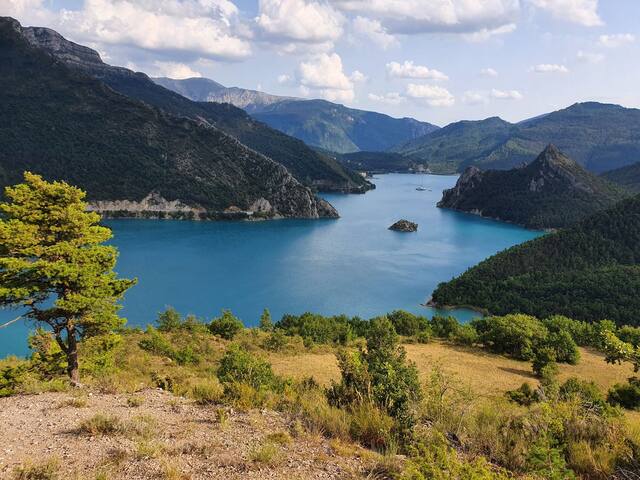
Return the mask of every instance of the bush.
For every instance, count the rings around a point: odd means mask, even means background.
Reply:
[[[532,369],[536,376],[541,377],[543,376],[543,373],[548,372],[553,369],[553,365],[555,365],[556,359],[556,353],[551,347],[543,346],[538,348],[534,351],[532,365]],[[548,368],[551,366],[551,369]]]
[[[624,408],[632,410],[640,409],[640,378],[636,377],[629,378],[627,383],[623,384],[616,384],[609,390],[607,401],[613,405],[618,405]]]
[[[402,310],[396,310],[387,315],[387,317],[391,322],[395,330],[399,335],[408,336],[408,337],[416,335],[420,332],[427,329],[429,326],[428,320],[424,317],[415,315],[409,312]]]
[[[528,382],[524,382],[518,389],[507,391],[506,395],[508,399],[520,405],[525,406],[529,406],[541,400],[538,392],[534,389],[531,386]]]
[[[158,314],[157,322],[158,326],[158,330],[164,332],[169,332],[177,330],[182,326],[182,320],[180,315],[173,307],[169,307],[165,311]]]
[[[219,380],[224,384],[240,383],[248,385],[257,390],[264,389],[272,389],[280,386],[282,382],[273,372],[270,364],[266,361],[242,349],[237,345],[231,345],[226,351],[222,358],[217,372]]]
[[[617,335],[619,339],[636,347],[640,347],[640,327],[624,326],[618,330]]]
[[[212,334],[217,335],[224,339],[229,340],[233,339],[237,333],[244,329],[243,323],[228,310],[224,310],[221,316],[212,320],[209,326],[209,329]]]
[[[447,339],[455,333],[459,329],[460,325],[456,318],[451,316],[446,317],[435,315],[430,321],[430,325],[433,332],[434,336]]]
[[[306,346],[310,346],[314,344],[324,344],[347,345],[354,337],[354,332],[352,326],[352,320],[343,315],[339,316],[327,317],[307,312],[299,316],[291,315],[284,315],[281,320],[277,323],[276,328],[283,330],[288,336],[298,335],[302,337]],[[361,321],[356,318],[356,322]],[[361,329],[361,324],[357,326]]]
[[[191,345],[187,345],[179,349],[174,348],[172,344],[163,334],[153,327],[149,325],[145,333],[145,337],[140,340],[138,344],[141,348],[154,354],[167,357],[175,361],[181,365],[196,364],[200,362],[200,356],[196,353]]]
[[[383,451],[391,446],[394,442],[393,429],[394,431],[394,420],[388,415],[376,406],[369,403],[363,403],[353,407],[351,411],[350,433],[352,437],[366,447],[376,450]]]
[[[269,310],[265,308],[260,318],[259,326],[260,330],[267,332],[269,332],[273,331],[274,327],[274,325]]]
[[[191,395],[199,405],[207,405],[219,403],[222,399],[224,392],[223,388],[219,381],[215,377],[211,379],[199,383],[191,387]]]
[[[560,400],[565,401],[570,401],[574,399],[578,399],[582,403],[585,408],[595,408],[601,412],[606,412],[608,409],[603,395],[599,388],[595,383],[579,379],[575,377],[571,377],[564,382],[560,387],[559,392]]]
[[[544,324],[551,333],[568,332],[576,344],[580,346],[597,346],[594,344],[595,336],[595,329],[594,325],[587,322],[574,320],[561,315],[555,315],[543,320]]]
[[[569,332],[565,331],[561,331],[557,332],[551,332],[544,341],[544,345],[550,348],[554,351],[556,361],[573,365],[577,364],[580,358],[580,354],[576,344]]]
[[[57,480],[62,477],[59,472],[60,468],[59,460],[52,458],[41,463],[35,464],[30,463],[17,467],[14,471],[13,480]]]
[[[280,330],[276,330],[271,332],[268,337],[263,341],[263,348],[270,351],[275,352],[280,352],[284,350],[288,343],[287,336]]]
[[[455,332],[453,332],[450,336],[451,341],[456,344],[461,345],[468,346],[472,346],[479,342],[479,336],[474,327],[468,323],[464,325],[460,325]]]
[[[430,328],[419,332],[415,337],[415,341],[418,343],[422,344],[426,344],[430,342],[431,341],[432,333]]]
[[[518,314],[512,314],[501,317],[496,316],[474,319],[472,324],[478,333],[480,341],[490,350],[496,353],[509,355],[519,360],[532,360],[534,356],[534,350],[535,346],[543,343],[548,333],[547,328],[536,318],[528,315]]]
[[[80,426],[80,432],[94,436],[99,435],[112,435],[123,431],[123,422],[116,416],[99,413],[83,421]]]

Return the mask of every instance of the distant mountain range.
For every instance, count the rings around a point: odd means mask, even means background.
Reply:
[[[610,181],[620,185],[628,190],[636,193],[640,193],[640,162],[603,173],[602,177]]]
[[[456,122],[436,131],[391,149],[415,161],[428,164],[430,170],[436,173],[449,173],[462,172],[469,164],[485,169],[507,169],[532,161],[547,144],[552,143],[591,172],[600,173],[622,167],[640,161],[640,110],[593,102],[575,104],[567,108],[547,114],[516,124],[512,124],[495,117],[484,120]]]
[[[246,146],[206,120],[184,115],[174,115],[181,104],[179,98],[174,99],[175,110],[157,108],[152,101],[144,102],[113,89],[111,85],[128,84],[135,91],[147,77],[103,64],[98,54],[92,50],[69,42],[52,30],[37,28],[22,28],[16,20],[2,17],[0,21],[0,175],[0,186],[20,182],[23,171],[30,170],[47,178],[65,180],[86,190],[94,208],[112,215],[193,218],[299,217],[312,218],[338,216],[334,208],[296,180],[284,166]]]
[[[328,151],[340,153],[348,153],[362,151],[383,151],[438,129],[435,125],[409,118],[398,119],[379,113],[349,108],[342,105],[322,100],[309,100],[271,95],[261,92],[233,87],[228,88],[212,80],[200,78],[177,80],[156,77],[155,82],[195,101],[226,102],[244,109],[255,118],[287,134],[295,137],[312,146]]]
[[[439,285],[433,294],[431,303],[441,306],[465,305],[484,309],[493,314],[504,314],[518,312],[545,318],[551,315],[558,314],[581,320],[594,321],[609,319],[621,324],[639,325],[640,292],[640,195],[625,200],[606,210],[595,214],[571,227],[516,246],[487,259],[455,279]]]
[[[629,195],[622,188],[587,171],[574,161],[563,154],[554,145],[549,145],[535,160],[526,166],[509,170],[489,170],[483,171],[474,166],[469,166],[460,177],[454,188],[443,191],[443,197],[438,206],[514,223],[537,229],[566,227],[598,211],[608,208]]]

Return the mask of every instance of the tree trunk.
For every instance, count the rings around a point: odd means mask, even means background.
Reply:
[[[67,371],[71,381],[72,386],[76,387],[81,385],[80,382],[79,372],[78,349],[76,334],[74,325],[67,327],[67,342],[68,346],[66,352],[67,360],[68,364]]]

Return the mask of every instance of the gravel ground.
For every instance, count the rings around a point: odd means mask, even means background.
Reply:
[[[257,460],[255,452],[268,443],[267,435],[293,431],[286,415],[271,411],[240,412],[217,406],[198,406],[191,401],[162,391],[149,389],[135,395],[140,401],[140,406],[129,406],[130,395],[88,393],[81,398],[68,393],[50,393],[0,398],[0,479],[13,479],[17,468],[53,461],[60,479],[146,479],[155,478],[172,480],[223,479],[315,479],[358,478],[364,469],[363,462],[358,456],[339,456],[327,440],[317,435],[293,435],[291,442],[271,443],[276,446],[273,458]],[[114,433],[93,435],[82,431],[80,425],[97,414],[104,414],[116,417],[124,428]],[[74,397],[84,399],[73,403]]]

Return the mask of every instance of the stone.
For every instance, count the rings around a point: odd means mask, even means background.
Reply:
[[[397,231],[402,232],[416,232],[418,228],[418,224],[405,219],[401,219],[389,227],[389,230]]]

